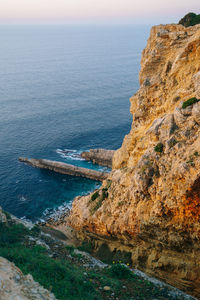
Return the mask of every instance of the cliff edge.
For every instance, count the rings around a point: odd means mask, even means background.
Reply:
[[[185,28],[181,25],[160,25],[152,28],[147,45],[142,54],[140,78],[140,90],[130,99],[133,118],[131,131],[124,139],[122,147],[115,152],[113,160],[113,169],[107,180],[103,182],[101,189],[95,194],[84,197],[79,197],[74,200],[72,209],[68,222],[73,228],[105,237],[116,237],[131,253],[132,264],[145,272],[155,275],[180,288],[198,297],[200,292],[200,132],[200,25]]]

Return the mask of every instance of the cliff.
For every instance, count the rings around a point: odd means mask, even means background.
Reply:
[[[131,254],[132,264],[147,273],[153,274],[198,297],[200,293],[200,154],[200,92],[200,25],[186,28],[181,25],[161,25],[152,28],[147,45],[142,54],[140,77],[140,90],[130,99],[131,105],[130,110],[133,116],[133,121],[131,131],[124,139],[122,147],[115,152],[113,160],[113,169],[107,181],[104,181],[100,191],[94,196],[79,197],[75,199],[68,222],[73,228],[86,233],[95,234],[102,237],[119,239],[122,250],[127,249]]]

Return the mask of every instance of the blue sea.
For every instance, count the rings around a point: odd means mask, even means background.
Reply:
[[[120,147],[124,137],[130,130],[132,117],[129,112],[129,99],[137,90],[139,86],[138,77],[142,49],[145,47],[150,28],[146,26],[95,26],[45,25],[41,26],[1,25],[0,30],[0,192],[0,206],[14,215],[36,221],[64,205],[70,205],[75,196],[89,193],[101,184],[87,179],[58,174],[45,170],[36,169],[19,162],[17,157],[22,156],[33,158],[43,158],[61,161],[85,167],[100,169],[104,168],[81,160],[80,151],[96,148],[116,149]]]

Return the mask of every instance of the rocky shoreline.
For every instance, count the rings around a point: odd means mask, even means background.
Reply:
[[[91,150],[87,151],[81,153],[81,157],[89,161],[91,161],[95,164],[100,164],[98,165],[106,166],[110,168],[112,168],[112,161],[115,151],[115,150],[97,149],[89,149]]]

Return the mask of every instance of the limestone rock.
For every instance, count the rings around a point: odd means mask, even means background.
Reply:
[[[55,296],[47,290],[34,281],[31,275],[24,276],[22,273],[15,265],[4,258],[0,257],[0,299],[3,300],[42,300],[40,299],[47,300],[56,300]]]
[[[105,189],[109,182],[108,195],[97,208],[94,213],[91,213],[91,195],[84,197],[79,197],[74,200],[68,223],[74,228],[109,238],[117,238],[120,242],[121,247],[131,252],[133,265],[148,273],[153,274],[182,289],[196,296],[200,295],[200,158],[200,104],[196,103],[182,110],[182,103],[193,97],[199,97],[200,59],[200,25],[186,28],[181,25],[161,25],[153,27],[146,47],[143,51],[142,55],[140,77],[140,90],[130,99],[133,122],[130,133],[125,137],[121,148],[116,151],[113,158],[113,169],[107,180],[103,182],[101,189]],[[157,144],[162,144],[161,151],[156,150]]]
[[[198,102],[193,105],[192,114],[194,118],[195,121],[199,124],[200,124],[200,102]]]

